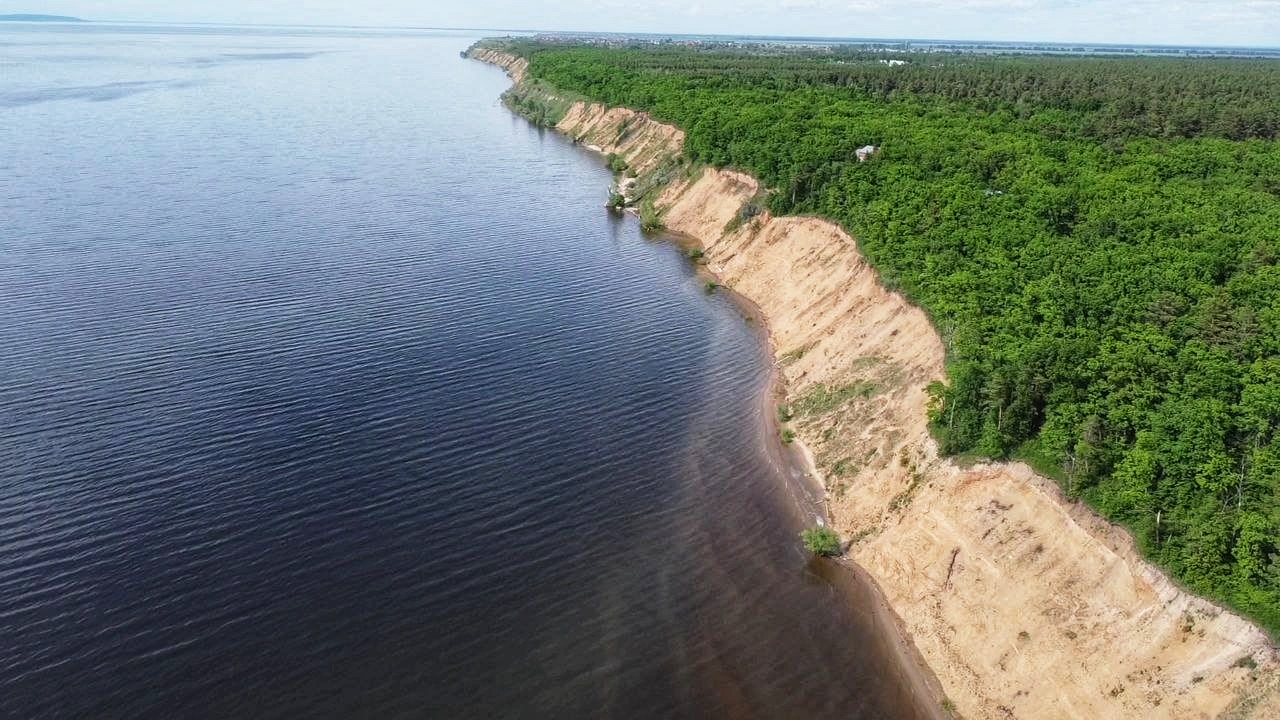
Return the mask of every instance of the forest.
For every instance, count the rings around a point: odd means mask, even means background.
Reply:
[[[772,213],[823,216],[846,227],[888,284],[928,311],[948,350],[948,382],[930,387],[932,426],[944,452],[958,456],[1023,459],[1132,533],[1146,555],[1196,592],[1215,598],[1280,633],[1280,180],[1280,64],[1273,60],[1008,56],[826,50],[705,48],[659,45],[607,48],[519,40],[505,48],[529,59],[535,80],[603,103],[644,110],[687,131],[686,154],[696,163],[745,169],[763,180]],[[880,150],[861,163],[854,150],[870,144]]]

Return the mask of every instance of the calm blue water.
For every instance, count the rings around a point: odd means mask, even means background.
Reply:
[[[802,514],[784,477],[764,395],[768,364],[757,332],[723,295],[707,295],[676,249],[603,210],[609,175],[600,160],[512,116],[496,102],[507,81],[498,70],[457,57],[473,39],[442,33],[0,26],[0,684],[0,716],[20,718],[441,717],[777,717],[914,718],[918,712],[863,595],[836,589],[830,567],[808,561],[795,540]]]

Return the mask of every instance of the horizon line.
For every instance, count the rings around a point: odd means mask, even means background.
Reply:
[[[81,24],[114,25],[142,25],[176,27],[197,26],[264,28],[439,31],[462,32],[498,32],[536,35],[549,34],[659,38],[677,39],[690,38],[807,41],[831,43],[937,43],[1049,45],[1079,45],[1114,48],[1220,49],[1239,50],[1280,50],[1280,45],[1248,45],[1138,42],[1124,43],[1081,40],[1054,40],[1040,39],[1012,40],[964,38],[881,37],[828,36],[818,35],[768,35],[744,33],[682,33],[643,31],[534,29],[526,28],[426,26],[414,25],[373,25],[286,23],[259,23],[204,21],[138,20],[96,20],[77,17],[74,22],[62,23],[30,21],[34,25]],[[36,13],[17,13],[22,16]]]

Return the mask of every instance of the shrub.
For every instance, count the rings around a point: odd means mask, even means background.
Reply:
[[[1244,668],[1249,670],[1253,670],[1257,668],[1257,662],[1251,655],[1245,655],[1234,662],[1232,667],[1239,668]]]
[[[839,535],[833,530],[828,527],[819,525],[801,532],[802,541],[806,549],[815,555],[825,557],[833,557],[838,556],[842,553]]]
[[[658,213],[651,200],[647,200],[640,205],[640,213],[641,229],[646,232],[657,232],[662,230],[664,226]]]
[[[757,217],[763,213],[764,209],[759,203],[752,201],[744,205],[725,226],[724,233],[729,234],[737,231],[746,223]]]

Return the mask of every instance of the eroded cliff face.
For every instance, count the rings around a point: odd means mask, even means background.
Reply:
[[[578,102],[572,105],[566,115],[557,125],[557,129],[593,150],[608,154],[616,154],[626,160],[630,171],[642,177],[672,156],[671,147],[683,147],[684,133],[674,127],[656,122],[646,114],[622,108],[608,109],[601,105]]]
[[[467,52],[469,57],[500,67],[506,71],[517,87],[525,81],[529,63],[525,59],[503,52],[485,47],[475,46]]]
[[[939,456],[927,429],[927,384],[944,378],[944,344],[923,311],[883,287],[849,235],[824,219],[753,214],[760,188],[753,177],[732,171],[707,169],[665,185],[654,203],[667,229],[699,240],[712,270],[727,285],[758,305],[770,326],[773,348],[786,381],[793,428],[814,456],[835,527],[852,542],[849,555],[872,575],[963,718],[1118,718],[1280,718],[1280,659],[1265,634],[1240,618],[1184,592],[1138,556],[1126,534],[1060,493],[1055,485],[1020,464],[986,464],[965,468]],[[557,125],[558,130],[605,153],[617,153],[643,176],[682,151],[684,133],[629,110],[576,102]],[[494,64],[524,69],[509,56]]]

